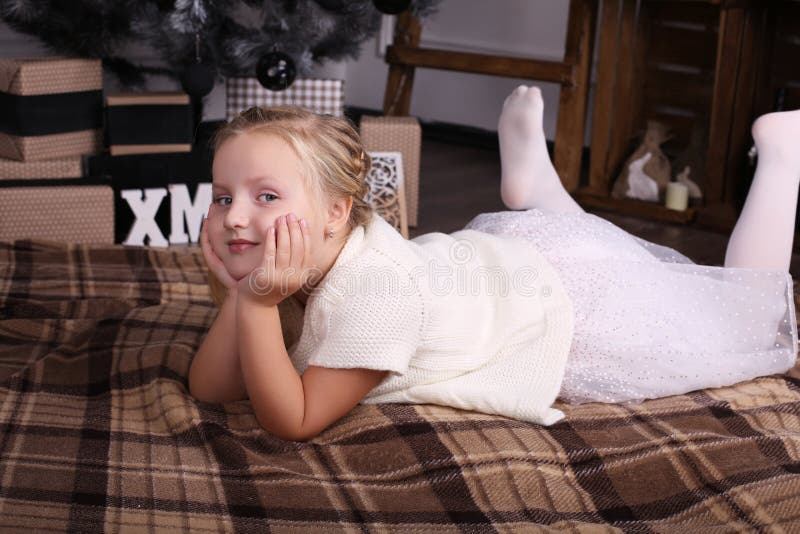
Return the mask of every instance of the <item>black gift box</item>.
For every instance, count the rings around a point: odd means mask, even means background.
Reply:
[[[189,96],[184,93],[122,93],[106,96],[106,127],[107,141],[111,155],[124,155],[181,152],[192,151],[193,115]]]

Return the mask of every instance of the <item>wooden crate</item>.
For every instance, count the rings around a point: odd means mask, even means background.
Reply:
[[[800,2],[787,0],[773,3],[767,17],[767,34],[774,37],[765,44],[765,60],[766,72],[761,73],[764,83],[758,95],[758,110],[763,113],[773,110],[778,103],[782,109],[800,109]]]
[[[605,0],[600,19],[597,86],[595,95],[589,178],[575,196],[581,204],[674,222],[703,221],[711,226],[730,226],[735,219],[734,198],[737,184],[748,171],[743,165],[750,142],[749,129],[755,110],[756,81],[764,42],[766,3],[746,0]],[[688,146],[694,134],[699,140],[706,158],[692,169],[692,178],[703,189],[704,201],[694,209],[676,213],[658,204],[611,198],[610,193],[623,164],[635,148],[647,122],[653,118],[671,127],[673,136],[661,149],[673,160]],[[673,168],[673,176],[682,169]]]

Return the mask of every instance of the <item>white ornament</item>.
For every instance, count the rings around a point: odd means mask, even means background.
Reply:
[[[687,166],[676,176],[676,181],[683,184],[687,186],[689,190],[689,197],[695,199],[701,199],[703,195],[701,190],[697,184],[689,178],[691,171],[691,166]]]
[[[644,156],[630,163],[628,169],[628,190],[626,194],[627,197],[649,201],[659,201],[658,185],[656,181],[645,173],[643,169],[645,165],[652,157],[652,153],[647,152]]]

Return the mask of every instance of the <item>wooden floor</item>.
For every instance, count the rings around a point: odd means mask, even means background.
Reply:
[[[452,232],[462,228],[472,218],[479,213],[504,210],[499,191],[500,176],[499,151],[442,142],[424,138],[422,145],[420,177],[420,196],[418,226],[410,229],[411,237],[430,232]],[[713,265],[723,265],[728,235],[684,225],[664,223],[635,218],[592,209],[588,211],[606,219],[629,232],[644,239],[674,248],[698,263]],[[790,271],[795,279],[800,273],[800,254],[796,245]]]

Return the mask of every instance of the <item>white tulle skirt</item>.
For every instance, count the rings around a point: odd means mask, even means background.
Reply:
[[[575,315],[574,335],[560,397],[569,402],[625,402],[678,394],[703,388],[725,386],[760,376],[784,372],[795,364],[798,341],[791,275],[783,271],[715,267],[696,264],[675,250],[642,240],[601,218],[588,213],[558,214],[532,210],[481,214],[466,227],[494,234],[512,235],[530,240],[556,268],[573,303]]]

